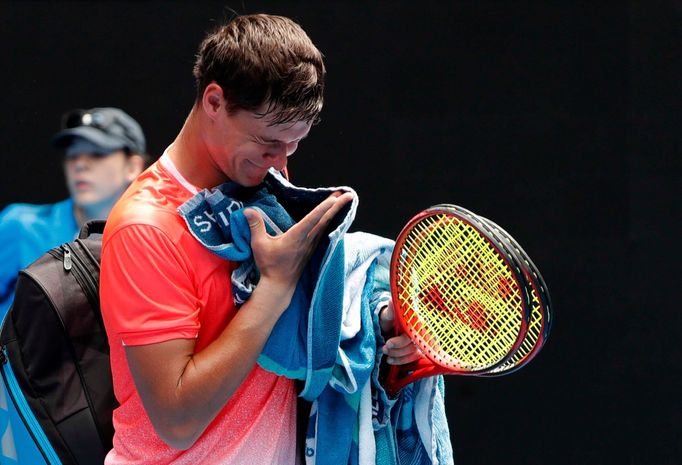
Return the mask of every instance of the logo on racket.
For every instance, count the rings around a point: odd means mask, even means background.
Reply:
[[[455,317],[464,324],[472,329],[482,333],[487,332],[490,328],[488,313],[483,303],[476,300],[470,302],[466,311],[461,310],[461,303],[457,302],[450,306],[447,305],[439,288],[432,286],[425,291],[420,297],[422,301],[436,307],[436,308],[444,317],[449,318]]]

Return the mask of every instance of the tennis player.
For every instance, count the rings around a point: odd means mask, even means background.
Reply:
[[[288,306],[298,279],[329,220],[350,200],[350,194],[330,196],[287,232],[275,238],[266,234],[261,217],[253,210],[245,211],[252,231],[252,250],[262,278],[248,301],[236,313],[229,289],[230,275],[236,266],[209,252],[190,233],[175,209],[203,188],[211,188],[230,180],[249,187],[261,183],[270,167],[281,171],[318,118],[322,108],[325,71],[322,56],[301,27],[288,18],[265,15],[239,16],[209,34],[200,45],[194,69],[197,91],[196,101],[179,134],[158,161],[133,183],[111,212],[103,242],[101,281],[102,308],[111,347],[111,362],[115,391],[120,407],[114,411],[115,444],[105,464],[302,464],[297,431],[297,394],[293,381],[262,370],[255,362],[277,320]],[[385,349],[393,363],[406,363],[419,355],[405,335],[389,339]],[[391,328],[391,308],[383,310],[382,326]]]

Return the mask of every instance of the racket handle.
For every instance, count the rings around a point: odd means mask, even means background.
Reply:
[[[388,395],[392,398],[396,397],[402,388],[413,382],[426,377],[441,374],[445,371],[425,358],[421,358],[406,365],[388,365],[386,378],[383,385]]]
[[[400,390],[408,384],[425,377],[441,374],[445,371],[440,367],[436,365],[425,357],[423,357],[412,362],[402,365],[390,365],[384,360],[385,366],[381,367],[382,377],[382,384],[388,395],[392,398],[396,397]],[[404,332],[397,315],[395,315],[394,324],[394,334],[397,336]]]

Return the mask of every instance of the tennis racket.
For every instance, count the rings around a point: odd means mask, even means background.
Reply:
[[[426,357],[405,365],[388,367],[383,384],[390,396],[396,395],[402,387],[418,379],[439,374],[477,375],[489,372],[507,362],[521,346],[529,327],[532,303],[524,271],[510,246],[499,239],[469,211],[449,205],[437,205],[420,213],[410,220],[398,236],[391,260],[391,292],[396,315],[395,322],[397,333],[406,333]]]
[[[489,228],[494,235],[507,244],[515,253],[519,259],[524,272],[531,296],[531,317],[527,332],[521,345],[513,355],[503,364],[481,376],[497,376],[509,374],[518,370],[527,364],[540,352],[548,337],[554,320],[553,311],[547,286],[538,269],[525,251],[511,235],[494,222],[486,218],[479,216],[477,217]]]

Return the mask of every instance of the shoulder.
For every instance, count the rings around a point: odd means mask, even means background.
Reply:
[[[46,227],[48,228],[54,225],[55,221],[66,219],[72,220],[73,216],[72,203],[71,199],[67,199],[56,203],[48,204],[37,204],[19,203],[11,204],[4,208],[0,213],[0,227],[4,230],[12,230],[17,232],[24,231],[32,231],[37,228]]]
[[[24,203],[16,203],[6,206],[0,213],[0,219],[2,219],[3,224],[9,223],[18,224],[23,224],[32,222],[41,216],[41,213],[48,211],[52,205],[50,204],[41,205]]]
[[[108,218],[104,236],[104,241],[126,227],[133,226],[143,226],[160,230],[173,241],[187,231],[184,221],[177,212],[177,208],[193,195],[188,192],[171,177],[159,164],[155,163],[136,180],[131,185],[113,209]]]
[[[0,263],[2,267],[9,269],[9,262],[15,263],[18,267],[16,271],[28,265],[46,251],[62,243],[73,240],[79,230],[73,215],[72,203],[69,199],[64,201],[52,204],[37,205],[31,204],[13,204],[6,207],[0,214]]]

